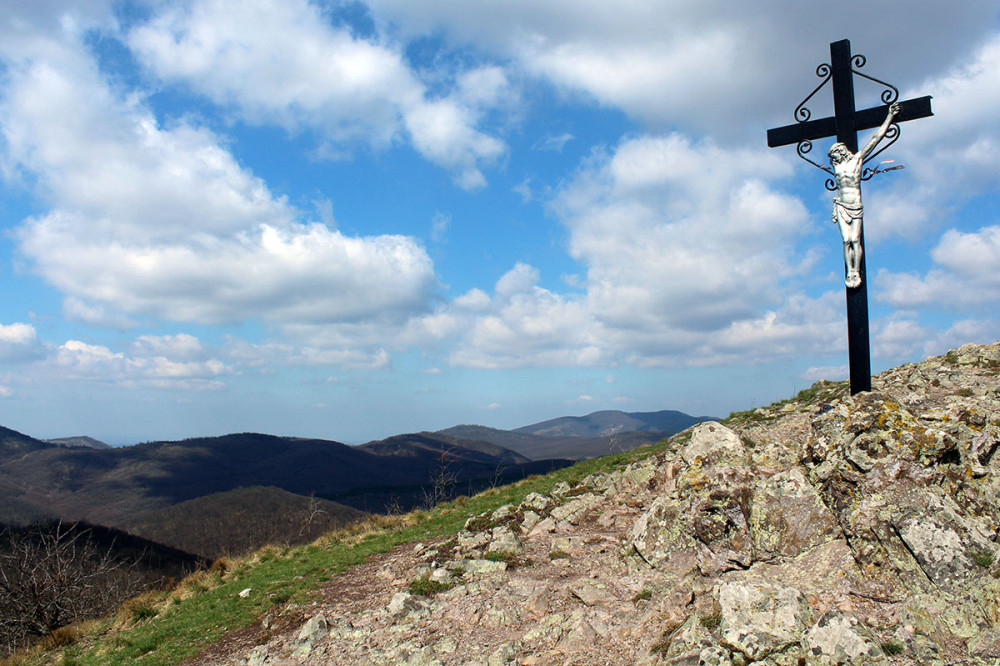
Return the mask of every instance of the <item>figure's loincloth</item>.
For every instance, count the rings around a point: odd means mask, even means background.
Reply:
[[[860,222],[863,217],[863,203],[851,204],[846,203],[836,198],[832,200],[834,204],[833,211],[833,222],[841,222],[850,225],[856,222]]]

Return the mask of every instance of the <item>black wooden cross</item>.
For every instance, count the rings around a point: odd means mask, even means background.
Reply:
[[[898,91],[890,85],[854,70],[852,66],[863,67],[865,63],[864,55],[852,56],[849,39],[830,43],[831,63],[817,67],[817,75],[826,78],[796,109],[795,116],[798,123],[768,130],[767,137],[769,148],[797,143],[799,155],[817,167],[829,171],[828,167],[822,166],[804,156],[811,150],[811,140],[834,136],[854,154],[858,151],[857,131],[879,127],[887,116],[890,104],[898,99]],[[860,268],[861,286],[846,289],[851,395],[871,390],[871,368],[870,359],[867,284],[865,269],[865,254],[862,253]],[[887,87],[881,96],[884,105],[862,110],[855,110],[854,73]],[[804,105],[832,77],[835,116],[810,121],[810,112]],[[895,117],[890,137],[893,142],[898,135],[896,123],[931,116],[930,95],[900,102],[900,113]],[[836,189],[833,180],[827,180],[827,189]],[[862,228],[861,247],[864,243]],[[872,170],[866,170],[869,178]]]

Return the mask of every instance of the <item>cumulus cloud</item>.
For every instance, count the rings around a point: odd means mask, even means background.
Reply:
[[[842,296],[835,290],[812,299],[789,285],[814,266],[816,252],[797,252],[807,233],[809,217],[799,200],[772,189],[765,180],[786,174],[784,162],[764,152],[724,150],[710,141],[694,142],[677,134],[628,138],[608,154],[595,156],[563,188],[552,206],[567,230],[569,254],[587,268],[586,278],[578,281],[578,290],[562,295],[542,286],[538,268],[521,262],[498,279],[491,294],[476,288],[409,324],[411,339],[452,341],[449,360],[453,365],[490,369],[529,366],[590,366],[625,363],[644,368],[755,362],[806,353],[822,355],[843,347]]]
[[[879,211],[876,224],[866,225],[866,237],[876,241],[895,234],[914,241],[955,221],[955,211],[968,200],[995,187],[995,175],[1000,168],[1000,36],[994,36],[940,75],[929,78],[913,86],[910,95],[933,94],[934,117],[901,125],[902,134],[899,142],[891,150],[898,161],[907,165],[904,175],[872,188],[871,208]]]
[[[746,138],[760,133],[774,118],[785,117],[813,86],[812,67],[828,59],[827,43],[849,35],[854,45],[904,86],[940,69],[993,29],[983,16],[995,16],[995,5],[989,0],[972,0],[959,5],[895,0],[880,4],[879,11],[893,17],[890,29],[906,36],[906,40],[886,40],[886,22],[857,20],[872,13],[871,4],[860,0],[842,2],[834,13],[826,5],[782,0],[748,3],[695,0],[605,2],[601,0],[554,0],[542,3],[525,0],[487,0],[471,3],[454,0],[368,0],[375,13],[412,35],[442,31],[458,44],[470,44],[516,62],[523,71],[557,85],[569,93],[583,93],[602,105],[619,109],[654,127],[673,126],[717,136]],[[786,63],[808,63],[800,72],[785,68]],[[734,121],[734,107],[742,120]]]
[[[393,235],[351,237],[318,223],[300,223],[299,213],[235,160],[210,131],[182,123],[170,128],[161,127],[139,99],[117,95],[103,80],[91,60],[78,49],[50,49],[36,58],[25,57],[10,68],[8,88],[0,112],[8,159],[37,174],[45,195],[54,205],[49,213],[26,220],[16,234],[21,252],[31,261],[35,270],[67,296],[67,316],[89,323],[131,325],[142,314],[177,321],[220,323],[259,317],[267,320],[321,322],[355,321],[376,316],[389,321],[423,309],[434,285],[433,264],[423,248],[411,238]]]
[[[589,308],[604,323],[625,335],[647,335],[655,331],[661,339],[671,339],[673,331],[685,337],[726,327],[733,321],[755,316],[761,306],[777,305],[782,298],[781,281],[804,270],[800,260],[791,253],[797,237],[807,228],[808,216],[800,201],[771,189],[762,178],[781,174],[786,167],[772,155],[756,151],[725,151],[708,142],[696,143],[676,134],[665,136],[646,136],[624,141],[612,155],[579,174],[557,199],[558,212],[569,231],[569,252],[586,267]]]
[[[213,358],[194,359],[160,353],[176,347],[190,347],[193,340],[173,338],[154,339],[149,337],[144,340],[140,340],[130,354],[115,352],[105,346],[89,344],[78,340],[70,340],[61,345],[46,363],[50,370],[63,379],[110,382],[126,386],[130,385],[191,390],[218,390],[224,387],[223,377],[232,371],[220,360]]]
[[[167,7],[131,32],[128,43],[150,69],[165,80],[183,83],[253,123],[277,123],[292,131],[314,129],[335,145],[361,141],[376,147],[386,147],[404,135],[425,158],[453,172],[459,186],[474,190],[486,184],[480,166],[492,163],[507,150],[503,141],[476,128],[482,112],[495,105],[508,82],[501,68],[489,67],[460,73],[453,95],[433,95],[406,62],[397,46],[355,37],[347,26],[336,28],[327,22],[318,7],[303,0],[278,0],[235,4],[218,0],[201,0],[176,7]]]
[[[360,336],[345,336],[334,327],[301,326],[283,332],[290,341],[280,341],[274,340],[258,344],[233,338],[228,341],[224,349],[226,357],[233,363],[251,370],[270,371],[274,368],[288,365],[327,366],[331,365],[353,370],[383,370],[391,367],[391,357],[389,351]]]
[[[451,353],[450,362],[460,366],[483,368],[505,368],[529,366],[585,366],[594,364],[604,357],[593,329],[594,323],[583,302],[558,295],[538,285],[539,275],[537,269],[526,264],[519,264],[499,279],[487,312],[476,315],[457,346]]]
[[[879,271],[876,278],[879,289],[879,300],[900,308],[963,309],[994,311],[1000,298],[1000,227],[993,225],[968,233],[953,229],[945,232],[930,254],[934,266],[923,276],[916,273],[895,273],[887,270]]]
[[[46,351],[38,338],[36,330],[32,325],[18,322],[6,325],[0,324],[0,362],[7,363],[24,363],[36,360],[42,357]]]

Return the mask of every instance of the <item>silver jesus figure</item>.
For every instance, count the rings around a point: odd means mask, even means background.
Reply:
[[[863,217],[863,211],[860,187],[864,161],[885,136],[894,118],[900,111],[900,103],[893,103],[885,120],[868,142],[858,153],[851,153],[845,144],[838,142],[831,147],[828,153],[839,195],[834,200],[832,219],[838,224],[843,241],[843,248],[846,271],[845,283],[848,288],[855,288],[861,285],[860,267],[862,256],[861,238]]]

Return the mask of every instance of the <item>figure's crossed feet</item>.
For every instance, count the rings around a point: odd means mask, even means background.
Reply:
[[[861,284],[861,279],[858,273],[848,274],[845,280],[845,283],[848,288],[858,288]]]

